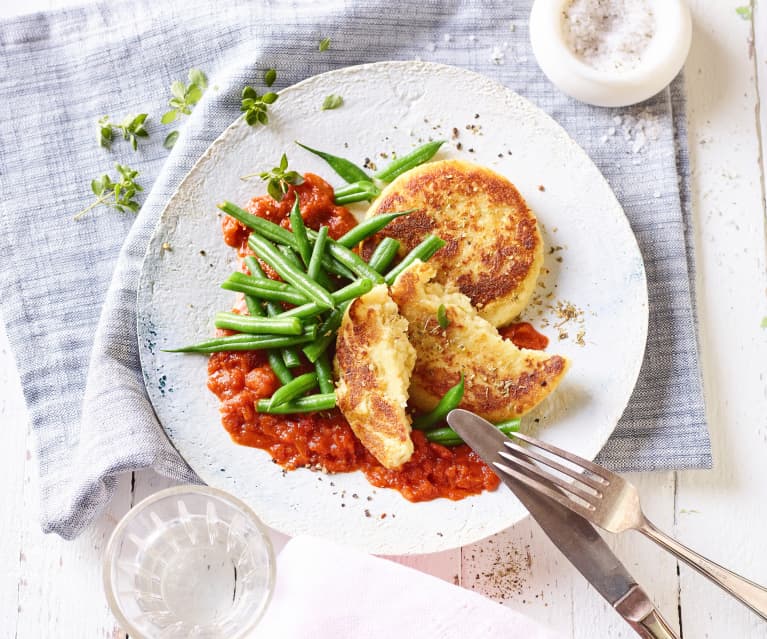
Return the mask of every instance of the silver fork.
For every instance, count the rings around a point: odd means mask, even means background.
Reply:
[[[633,485],[615,473],[566,451],[521,433],[510,433],[511,437],[549,453],[545,455],[509,440],[504,445],[510,450],[498,452],[509,464],[493,463],[499,470],[575,512],[594,524],[612,533],[619,533],[632,529],[640,532],[705,576],[767,620],[767,590],[698,554],[656,528],[646,517],[642,511],[638,492]],[[542,464],[574,480],[570,481],[543,468]]]

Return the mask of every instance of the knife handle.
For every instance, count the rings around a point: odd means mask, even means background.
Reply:
[[[628,623],[637,634],[644,639],[678,639],[678,637],[654,606],[649,598],[639,586],[635,584],[628,593],[614,604],[615,609]]]

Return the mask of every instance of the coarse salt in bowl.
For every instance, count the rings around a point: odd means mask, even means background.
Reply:
[[[681,69],[689,51],[692,34],[692,24],[689,8],[683,0],[535,0],[530,17],[530,35],[532,47],[539,65],[546,75],[561,91],[580,101],[599,106],[614,107],[631,105],[650,98],[668,85]]]

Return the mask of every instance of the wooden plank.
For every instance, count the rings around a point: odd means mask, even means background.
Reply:
[[[764,508],[767,497],[767,395],[765,389],[767,332],[759,326],[765,310],[765,225],[757,118],[758,109],[751,21],[744,21],[734,10],[741,2],[695,2],[696,32],[688,68],[688,117],[694,180],[693,203],[696,227],[703,369],[714,454],[714,471],[680,473],[678,490],[677,535],[680,540],[729,567],[763,583],[767,583],[767,555],[759,545],[767,533]],[[681,573],[683,633],[690,637],[764,637],[767,627],[755,615],[684,566]],[[764,69],[765,14],[762,9],[758,30],[760,71]]]
[[[106,512],[75,541],[65,541],[54,535],[43,535],[39,527],[37,512],[38,492],[35,464],[26,464],[23,495],[26,506],[21,522],[22,534],[20,549],[23,557],[18,590],[18,607],[15,639],[35,639],[60,636],[111,638],[123,637],[124,633],[116,624],[106,602],[102,586],[101,563],[107,540],[116,522],[128,509],[130,502],[130,475],[121,478],[113,500]]]
[[[3,488],[3,524],[0,536],[0,618],[0,628],[11,630],[16,626],[19,587],[22,576],[21,565],[25,558],[20,552],[23,528],[26,517],[24,494],[24,473],[27,462],[32,457],[27,445],[28,419],[19,380],[4,328],[0,325],[0,407],[0,423],[3,427],[3,444],[0,448],[0,484]]]

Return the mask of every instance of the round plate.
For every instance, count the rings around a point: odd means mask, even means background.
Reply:
[[[383,555],[435,552],[470,543],[509,527],[527,515],[520,503],[504,488],[459,501],[443,499],[410,504],[397,491],[372,487],[360,472],[331,475],[304,469],[286,473],[263,451],[234,444],[220,423],[218,399],[206,389],[206,356],[164,353],[159,350],[198,341],[212,334],[214,312],[231,308],[235,296],[218,286],[237,265],[235,251],[224,244],[216,204],[224,199],[242,203],[265,190],[262,181],[241,181],[240,176],[270,169],[287,152],[293,169],[318,173],[335,185],[342,183],[322,161],[294,145],[294,140],[358,161],[385,164],[394,152],[401,155],[428,139],[448,139],[436,158],[461,158],[489,166],[513,181],[538,217],[546,246],[546,259],[538,294],[523,316],[551,339],[548,351],[569,356],[573,365],[558,390],[522,423],[548,441],[592,460],[610,436],[630,397],[643,359],[648,317],[646,282],[641,255],[624,213],[606,181],[582,149],[550,117],[518,95],[486,77],[462,69],[422,62],[385,62],[343,69],[313,77],[283,91],[267,126],[252,128],[239,118],[206,151],[168,202],[148,247],[138,291],[138,333],[146,386],[158,417],[175,447],[203,481],[247,501],[267,525],[289,535],[313,534]],[[319,109],[328,94],[341,94],[345,104],[336,110]]]

